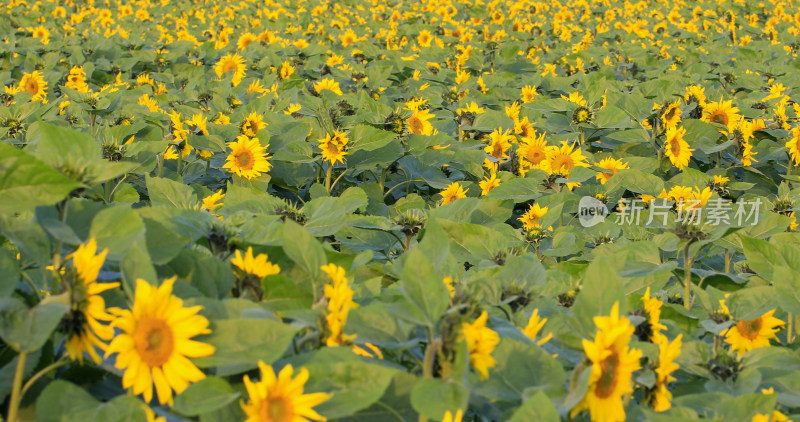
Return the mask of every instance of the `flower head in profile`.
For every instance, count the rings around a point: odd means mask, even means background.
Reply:
[[[256,112],[252,112],[246,117],[242,121],[239,126],[241,133],[246,136],[252,138],[256,137],[259,131],[268,125],[263,120],[263,116]]]
[[[259,254],[256,256],[253,255],[253,249],[249,246],[243,256],[240,249],[235,250],[235,256],[231,261],[231,263],[240,274],[244,277],[248,275],[253,275],[260,279],[280,272],[280,267],[277,265],[269,262],[267,254]]]
[[[225,194],[221,188],[212,194],[203,198],[201,208],[202,210],[206,210],[212,212],[217,208],[223,205],[220,201],[225,198]]]
[[[769,346],[770,340],[778,338],[776,334],[785,323],[785,322],[773,316],[775,309],[774,309],[756,318],[749,320],[741,320],[720,334],[725,336],[725,342],[731,345],[731,350],[735,350],[739,356],[749,351],[758,348]]]
[[[629,169],[628,164],[624,162],[620,159],[616,159],[612,157],[608,157],[603,159],[598,163],[596,165],[601,168],[605,169],[607,171],[601,171],[596,175],[596,179],[600,180],[601,184],[605,184],[613,175],[617,174],[617,170]]]
[[[191,384],[206,377],[189,359],[210,356],[216,351],[212,345],[192,340],[194,336],[211,333],[208,320],[199,313],[201,306],[185,307],[182,300],[172,294],[175,277],[163,281],[158,288],[141,279],[137,279],[134,302],[131,310],[113,308],[109,311],[117,316],[111,325],[121,330],[108,347],[106,356],[117,353],[115,368],[125,371],[121,381],[124,388],[131,388],[134,394],[142,394],[147,403],[152,399],[154,386],[160,404],[172,404],[173,392],[180,394]]]
[[[644,305],[644,311],[647,315],[647,321],[643,322],[644,325],[637,326],[637,335],[641,334],[640,339],[642,341],[649,341],[655,344],[659,344],[666,340],[666,337],[660,332],[668,328],[660,322],[661,309],[663,302],[657,298],[650,295],[650,290],[649,286],[641,299]],[[639,329],[640,326],[647,328],[644,329]]]
[[[666,139],[664,145],[665,154],[670,160],[672,164],[680,170],[689,165],[689,162],[692,156],[693,149],[689,148],[689,144],[684,139],[687,130],[682,127],[676,126],[667,128],[666,135]]]
[[[537,203],[536,203],[529,206],[529,208],[518,220],[523,224],[523,228],[528,231],[541,227],[539,221],[548,211],[548,207],[542,207]]]
[[[113,320],[113,316],[107,313],[104,300],[100,293],[118,287],[120,283],[100,283],[96,281],[100,270],[106,260],[107,248],[97,254],[97,245],[95,239],[91,238],[85,243],[80,245],[75,252],[70,255],[76,272],[76,277],[70,288],[70,310],[62,321],[61,327],[66,336],[65,347],[68,355],[71,359],[83,362],[84,353],[88,353],[94,363],[99,364],[102,360],[96,349],[105,351],[107,347],[105,343],[113,338],[113,328],[106,324]]]
[[[494,331],[486,326],[488,315],[484,310],[479,317],[472,323],[462,323],[462,333],[467,343],[467,347],[470,355],[470,364],[479,373],[481,381],[489,377],[488,370],[496,365],[496,361],[491,355],[500,339],[498,334]]]
[[[612,308],[610,316],[597,316],[593,318],[598,330],[593,341],[583,340],[583,347],[591,366],[587,392],[581,402],[570,411],[572,417],[582,410],[589,410],[591,421],[600,422],[616,422],[626,420],[622,397],[633,392],[632,377],[633,372],[640,369],[641,350],[629,348],[629,343],[635,329],[626,317],[620,317],[619,310],[619,303],[615,303]]]
[[[233,151],[228,155],[226,163],[222,167],[246,179],[253,179],[270,170],[271,165],[268,161],[270,156],[265,149],[270,145],[262,146],[257,138],[249,138],[244,135],[240,135],[235,142],[231,142],[226,145]]]
[[[489,177],[484,177],[484,179],[478,183],[481,190],[481,196],[485,196],[495,188],[499,186],[501,182],[496,173],[492,171]]]
[[[330,91],[337,95],[344,95],[340,88],[339,83],[330,78],[326,78],[315,83],[314,83],[313,87],[316,92],[320,93],[324,90]]]
[[[258,364],[261,374],[261,380],[257,382],[252,382],[247,374],[243,378],[249,399],[246,403],[243,399],[240,404],[247,417],[246,422],[295,422],[324,421],[327,420],[312,408],[330,399],[333,395],[325,393],[318,393],[304,394],[304,388],[310,374],[304,367],[295,375],[291,364],[285,366],[277,375],[271,366],[259,360]]]
[[[669,383],[677,379],[671,374],[680,368],[675,361],[680,354],[682,343],[681,341],[682,335],[678,335],[671,343],[665,338],[658,344],[659,348],[659,358],[658,365],[655,370],[656,374],[656,382],[654,387],[648,391],[647,398],[650,405],[655,411],[660,412],[668,410],[671,406],[672,394],[667,387]]]
[[[236,86],[244,79],[246,72],[246,66],[244,58],[237,54],[227,54],[220,59],[215,66],[215,72],[217,77],[221,78],[226,74],[233,71],[232,85]]]
[[[344,268],[332,263],[330,263],[320,268],[327,274],[330,282],[324,286],[324,296],[328,301],[325,318],[328,334],[325,341],[327,346],[340,346],[348,343],[357,337],[355,335],[347,335],[343,333],[348,315],[350,310],[357,308],[359,305],[352,300],[354,292],[349,285]]]
[[[453,182],[443,191],[440,194],[443,198],[441,203],[442,205],[451,203],[458,199],[465,198],[467,192],[459,182]]]
[[[537,337],[541,330],[544,326],[548,319],[539,316],[538,309],[534,309],[525,328],[522,331],[524,334],[538,345],[541,346],[547,343],[552,338],[553,334],[549,333],[543,336],[537,340]]]
[[[796,166],[800,165],[800,126],[797,126],[791,129],[791,135],[790,139],[786,142],[785,146],[789,153],[791,160],[794,164]]]

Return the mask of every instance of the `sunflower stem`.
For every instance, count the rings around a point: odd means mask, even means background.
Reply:
[[[684,262],[684,296],[683,300],[685,308],[688,310],[691,308],[690,296],[691,292],[691,271],[692,261],[689,256],[689,249],[691,242],[686,245],[683,252]]]
[[[793,341],[793,326],[794,318],[792,313],[788,313],[787,322],[787,345],[792,343]]]
[[[22,388],[20,394],[20,400],[24,398],[25,394],[33,385],[37,380],[49,372],[60,367],[70,363],[70,359],[62,358],[62,359],[51,364],[47,366],[38,372],[29,379]]]
[[[423,364],[423,378],[426,379],[433,377],[434,358],[440,346],[440,342],[439,339],[433,339],[433,334],[430,328],[428,328],[428,346],[425,352]],[[428,418],[424,415],[420,415],[417,422],[427,422]]]
[[[330,196],[331,190],[331,180],[333,167],[332,164],[328,163],[325,176],[325,189],[329,196]]]
[[[17,422],[17,415],[21,399],[21,389],[22,381],[27,354],[27,351],[21,351],[19,355],[12,386],[11,395],[9,401],[9,407],[7,417],[7,421],[12,422]]]
[[[724,255],[724,273],[728,274],[729,272],[730,274],[730,255],[729,251],[725,248]]]

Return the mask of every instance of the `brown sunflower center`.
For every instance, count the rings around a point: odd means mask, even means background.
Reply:
[[[27,81],[27,82],[25,86],[25,90],[32,95],[33,95],[37,94],[39,90],[39,86],[37,81],[35,79],[31,78]]]
[[[503,154],[503,146],[501,143],[497,142],[493,145],[492,156],[496,158],[501,158]]]
[[[618,382],[618,378],[617,374],[619,365],[619,357],[616,351],[613,351],[612,354],[600,363],[601,371],[601,375],[597,382],[595,389],[595,394],[602,399],[606,398],[612,395]]]
[[[573,168],[574,164],[572,159],[569,155],[563,154],[557,156],[553,158],[551,167],[555,170],[559,169],[563,169],[568,172]]]
[[[236,62],[232,60],[227,60],[229,61],[226,61],[223,67],[223,73],[225,73],[232,70],[236,70],[238,66]]]
[[[133,335],[135,346],[140,357],[149,367],[157,367],[166,363],[169,359],[174,349],[174,336],[171,328],[164,319],[149,317],[143,319],[139,322]]]
[[[243,169],[248,170],[252,169],[255,160],[252,152],[248,150],[240,150],[234,155],[236,162],[237,166]]]
[[[680,155],[681,149],[681,148],[679,140],[680,139],[674,138],[670,141],[670,149],[673,156],[677,157]]]
[[[528,152],[526,155],[526,159],[536,165],[540,163],[545,157],[544,149],[533,147],[528,150]]]
[[[742,321],[737,322],[737,328],[740,334],[744,337],[750,340],[754,340],[758,337],[760,330],[762,326],[762,320],[760,317],[752,320]]]
[[[714,123],[717,123],[722,124],[727,126],[729,121],[728,114],[723,111],[715,111],[710,115],[709,120]]]
[[[265,422],[291,422],[294,418],[294,409],[290,400],[286,397],[267,397],[262,403],[259,412],[260,421]]]
[[[423,129],[423,125],[422,121],[418,118],[412,116],[408,121],[409,127],[409,132],[417,134],[421,134]]]

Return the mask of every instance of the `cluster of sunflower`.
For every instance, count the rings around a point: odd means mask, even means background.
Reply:
[[[786,420],[799,412],[793,382],[770,368],[773,364],[794,368],[800,305],[796,297],[797,205],[800,200],[800,85],[796,79],[800,9],[792,0],[718,2],[429,0],[401,5],[359,0],[349,3],[277,0],[228,2],[176,0],[12,0],[0,6],[0,195],[0,272],[4,273],[2,311],[0,363],[8,377],[8,420],[23,420],[36,406],[39,413],[67,379],[82,394],[117,384],[131,393],[118,395],[145,420],[208,416],[256,421],[300,421],[332,418],[421,420],[623,420],[732,415],[702,402],[747,409],[747,421]],[[622,216],[633,198],[652,208],[659,198],[673,203],[670,216],[757,199],[762,220],[750,228],[679,224],[655,229],[611,224],[582,228],[572,207],[582,196],[595,198]],[[22,323],[43,326],[55,319],[47,341],[30,350],[14,337]],[[272,345],[254,342],[221,329],[265,323]],[[46,311],[56,306],[64,312],[50,319]],[[41,392],[38,406],[25,400]]]

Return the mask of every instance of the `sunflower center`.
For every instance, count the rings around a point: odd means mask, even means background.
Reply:
[[[259,411],[260,421],[265,422],[288,422],[292,421],[295,415],[293,406],[290,400],[285,397],[268,397],[263,401]]]
[[[716,123],[722,124],[727,126],[728,124],[728,117],[726,113],[719,111],[717,111],[712,114],[711,115],[709,119],[711,122]]]
[[[140,321],[133,336],[136,349],[142,360],[150,367],[157,367],[163,365],[168,361],[174,350],[174,336],[171,328],[164,319],[159,318],[147,317]]]
[[[538,148],[531,148],[526,156],[527,159],[534,164],[538,164],[543,160],[545,156],[544,151]]]
[[[420,119],[412,117],[408,119],[409,128],[410,132],[417,134],[420,134],[422,131],[422,123]]]
[[[618,381],[617,373],[619,365],[619,357],[615,350],[611,355],[600,363],[601,371],[601,375],[596,384],[595,393],[599,398],[604,399],[612,395],[614,391]]]
[[[234,157],[235,157],[236,163],[239,167],[243,169],[248,170],[252,168],[255,160],[252,152],[248,150],[243,150],[237,152]]]
[[[225,73],[229,71],[237,69],[237,63],[234,61],[230,60],[225,63],[223,67],[223,73]]]
[[[738,330],[742,336],[750,340],[754,340],[758,337],[762,324],[762,318],[756,318],[756,319],[745,321],[738,321],[737,326]]]
[[[502,144],[496,142],[493,146],[492,155],[493,157],[498,158],[502,157],[503,153],[503,148]]]
[[[680,143],[678,139],[672,139],[670,143],[670,147],[672,154],[672,155],[676,157],[680,155],[681,147],[680,148]]]
[[[568,172],[573,168],[574,164],[572,158],[568,155],[561,155],[554,157],[552,163],[552,167],[554,170],[559,169],[563,169]]]
[[[32,95],[34,95],[39,91],[39,87],[37,82],[35,79],[31,78],[26,84],[25,86],[25,90]]]

